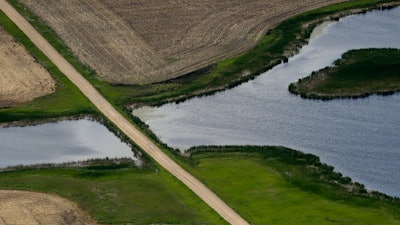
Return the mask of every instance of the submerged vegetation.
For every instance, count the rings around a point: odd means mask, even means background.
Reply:
[[[296,83],[290,84],[289,89],[290,93],[299,94],[305,98],[321,99],[346,98],[350,98],[365,97],[371,94],[380,94],[385,95],[400,91],[400,49],[363,49],[361,50],[352,50],[343,54],[342,59],[336,61],[333,67],[327,67],[316,72],[305,78],[301,79]]]

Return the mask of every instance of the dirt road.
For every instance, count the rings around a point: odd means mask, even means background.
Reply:
[[[4,0],[0,0],[0,8],[32,41],[81,91],[85,94],[102,113],[114,123],[129,137],[163,167],[181,181],[204,201],[220,215],[224,219],[231,224],[249,224],[243,219],[214,193],[202,183],[184,170],[164,153],[150,140],[137,129],[118,112],[113,107],[103,96],[99,94],[97,90],[85,79],[33,28],[17,11]]]

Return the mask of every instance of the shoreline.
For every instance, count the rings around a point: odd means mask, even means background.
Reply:
[[[128,145],[132,152],[135,158],[136,158],[141,162],[140,165],[141,168],[152,168],[156,165],[152,162],[146,154],[143,154],[142,150],[122,132],[113,124],[107,119],[102,116],[98,115],[90,114],[80,114],[82,115],[70,116],[65,116],[54,118],[49,118],[41,120],[24,120],[2,123],[0,123],[0,129],[8,128],[13,127],[18,127],[37,126],[46,124],[57,123],[63,121],[70,121],[87,120],[101,124],[103,126],[110,132],[114,135],[122,142]],[[54,165],[65,164],[69,164],[80,163],[78,162],[50,163],[44,163],[44,165]],[[37,166],[36,164],[34,165],[18,165],[16,166],[28,167],[33,166],[33,167]],[[91,161],[96,159],[89,159],[83,161]],[[0,168],[0,172],[3,170]]]
[[[255,153],[263,155],[266,158],[270,157],[273,158],[278,158],[283,162],[290,164],[304,164],[311,170],[315,170],[324,171],[324,178],[328,181],[339,185],[351,192],[357,189],[359,194],[360,194],[379,199],[381,198],[392,201],[400,202],[400,192],[398,196],[392,196],[385,193],[374,190],[367,189],[363,184],[352,180],[352,177],[345,177],[342,173],[335,171],[335,167],[325,163],[321,162],[319,156],[283,146],[260,146],[256,145],[226,146],[218,146],[211,145],[207,146],[195,146],[188,149],[187,152],[191,160],[190,164],[196,164],[196,160],[191,159],[196,155],[209,154],[222,154],[239,153],[250,154]]]
[[[316,9],[297,15],[281,22],[266,32],[265,36],[259,40],[253,48],[240,55],[200,69],[190,73],[188,77],[183,76],[182,79],[169,80],[165,82],[148,85],[116,85],[106,84],[96,80],[96,72],[92,69],[73,58],[73,55],[65,49],[65,44],[61,44],[51,29],[47,28],[49,33],[45,35],[56,48],[82,73],[102,94],[119,108],[128,108],[133,109],[144,105],[151,106],[159,106],[168,103],[174,102],[179,103],[192,98],[211,95],[217,92],[228,90],[253,79],[277,65],[287,62],[288,58],[297,53],[301,47],[308,43],[312,30],[319,24],[325,21],[334,20],[338,20],[342,17],[354,14],[360,14],[375,10],[387,10],[400,5],[400,1],[389,1],[382,2],[361,2],[351,3],[347,2],[339,3]],[[24,13],[35,25],[36,29],[43,30],[43,22],[25,10],[13,0],[11,3]],[[57,117],[57,112],[50,115],[45,115],[42,117]],[[267,54],[267,58],[263,58],[262,53]],[[253,60],[257,62],[255,65],[250,64]],[[19,119],[23,117],[19,116],[13,119]],[[58,113],[63,114],[71,115],[71,113]],[[9,110],[1,109],[5,113]],[[29,114],[23,116],[29,118]]]
[[[383,10],[389,9],[400,5],[400,2],[391,0],[377,1],[373,0],[365,1],[355,1],[338,3],[309,11],[295,16],[282,21],[267,31],[261,39],[249,50],[235,57],[216,63],[210,72],[198,77],[194,76],[190,76],[183,84],[181,80],[170,81],[166,83],[159,83],[147,85],[114,85],[106,83],[97,79],[96,71],[77,60],[64,43],[57,37],[52,29],[47,26],[27,9],[26,9],[15,0],[7,0],[15,6],[26,18],[28,18],[37,30],[41,31],[43,36],[57,49],[89,81],[95,86],[98,91],[116,106],[121,108],[130,107],[139,107],[144,105],[153,106],[157,106],[172,102],[181,102],[191,98],[207,95],[211,95],[217,92],[227,90],[253,79],[262,73],[271,69],[278,64],[287,62],[288,58],[298,52],[301,47],[307,43],[313,28],[318,24],[327,20],[337,20],[345,16],[360,13],[365,13],[374,9]],[[201,74],[209,68],[205,68],[194,71],[191,75]]]
[[[281,55],[275,55],[275,57],[266,63],[260,71],[252,72],[246,69],[237,74],[229,75],[233,77],[228,82],[218,86],[207,86],[186,94],[182,94],[174,97],[170,97],[147,101],[127,103],[124,106],[133,109],[143,106],[148,106],[155,107],[170,103],[180,103],[193,98],[212,95],[218,92],[229,90],[254,79],[265,72],[283,63],[286,63],[290,57],[296,55],[303,46],[308,44],[309,39],[312,32],[315,27],[320,24],[327,21],[337,21],[344,17],[359,14],[364,14],[370,11],[379,10],[389,10],[400,6],[400,2],[394,2],[380,3],[373,6],[363,6],[359,8],[355,8],[337,12],[313,19],[304,21],[300,19],[300,21],[295,21],[301,26],[301,30],[296,33],[296,38],[285,45]],[[189,73],[189,80],[195,82],[196,80],[196,74],[198,79],[208,75],[210,75],[203,71],[212,71],[210,73],[218,69],[218,63]],[[264,37],[265,38],[273,32],[278,30],[279,31],[284,32],[281,27],[284,24],[303,16],[310,12],[306,12],[283,21],[268,31]],[[177,83],[190,85],[181,81],[180,77],[160,83]],[[231,60],[244,55],[249,54],[258,47],[258,43],[256,46],[239,56],[232,58]],[[158,93],[153,96],[143,96],[150,98],[154,97],[157,98]],[[186,76],[182,76],[183,80],[185,80]],[[263,38],[258,41],[262,42]],[[210,66],[212,70],[208,70]]]
[[[230,84],[228,84],[226,88],[224,85],[221,89],[209,90],[210,89],[203,90],[205,89],[201,90],[199,94],[197,93],[191,96],[192,95],[187,96],[179,97],[176,99],[172,99],[168,102],[172,102],[181,100],[185,100],[191,97],[197,97],[203,95],[210,95],[218,91],[226,90],[230,88],[232,88],[238,85],[251,79],[252,79],[261,74],[257,74],[253,75],[249,75],[243,76],[242,80],[235,81]],[[288,50],[288,55],[295,54],[296,50],[297,52],[301,46],[295,46],[296,42],[290,47],[297,47],[293,49],[295,50]],[[116,133],[122,134],[120,132],[114,128],[110,128],[107,126],[112,126],[108,120],[106,127],[115,134]],[[61,117],[59,118],[47,119],[54,122],[56,122],[60,120],[64,120],[61,118],[68,118],[68,117]],[[46,119],[42,120],[34,121],[33,123],[39,124],[42,122],[47,123]],[[278,63],[284,62],[288,58],[285,56],[282,57]],[[30,124],[29,123],[27,118],[24,123],[22,121],[19,125],[24,126],[23,124],[26,123],[25,126]],[[363,9],[359,9],[358,13],[364,13]],[[393,2],[394,5],[399,5],[400,3],[398,2]],[[346,15],[357,14],[353,12]],[[325,20],[319,20],[318,23],[323,21]],[[74,118],[74,116],[70,117],[69,117],[69,119]],[[347,16],[345,15],[341,15],[340,17]],[[308,27],[304,29],[309,29],[309,27]],[[316,23],[318,22],[312,21]],[[314,25],[310,25],[308,26],[312,26]],[[369,9],[372,10],[374,9]]]
[[[124,142],[128,143],[132,148],[138,150],[135,144],[129,141],[129,139],[125,136],[118,130],[115,127],[110,121],[105,121],[101,115],[91,114],[83,114],[75,116],[70,116],[54,117],[45,119],[33,120],[26,119],[19,121],[1,123],[0,127],[19,126],[29,126],[42,124],[47,123],[53,123],[64,120],[77,120],[85,118],[89,118],[102,124],[107,127],[107,129],[113,133]],[[178,150],[171,148],[161,141],[158,138],[148,127],[144,122],[134,116],[130,113],[129,109],[124,109],[125,112],[134,123],[152,139],[154,140],[165,149],[170,152],[176,157],[181,157],[186,154],[181,154]],[[306,26],[302,28],[306,29],[309,28],[310,24],[314,24],[311,26],[315,26],[321,22],[337,18],[358,13],[366,13],[365,8],[354,10],[351,11],[341,12],[321,18],[312,21]],[[393,2],[391,3],[387,3],[381,4],[375,8],[369,10],[384,10],[391,9],[393,4],[394,6],[400,5],[400,2]],[[210,95],[219,90],[215,90],[217,91],[210,93],[205,93],[205,95]],[[197,97],[200,95],[195,95],[192,97]],[[139,153],[140,155],[140,151],[133,151]],[[238,86],[242,83],[237,83]],[[298,48],[295,50],[299,50]],[[144,156],[147,154],[143,154]],[[233,88],[234,86],[230,87]],[[183,99],[186,100],[187,98]]]
[[[379,95],[383,96],[392,95],[400,92],[400,77],[397,72],[400,66],[397,62],[400,58],[400,49],[392,48],[371,48],[367,49],[358,49],[350,50],[342,54],[341,58],[335,61],[334,66],[329,66],[313,72],[309,75],[300,79],[296,83],[291,83],[288,87],[289,92],[295,95],[299,95],[305,99],[333,100],[334,99],[353,99],[364,98],[373,95]]]

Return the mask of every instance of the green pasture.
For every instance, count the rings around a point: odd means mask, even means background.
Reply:
[[[340,173],[334,172],[332,167],[321,163],[318,157],[281,147],[230,146],[218,147],[197,147],[190,158],[180,162],[187,170],[201,180],[243,217],[252,224],[283,224],[287,225],[338,224],[370,224],[379,225],[400,224],[400,200],[375,192],[370,193],[360,184],[351,182],[350,178],[343,177]],[[0,173],[0,189],[11,189],[35,191],[60,195],[75,202],[101,224],[225,224],[225,222],[191,192],[164,170],[156,167],[140,169],[130,163],[116,164],[112,161],[101,161],[82,168],[23,168]]]
[[[349,178],[344,178],[339,174],[332,171],[333,168],[320,163],[317,157],[300,153],[280,147],[255,147],[249,146],[233,147],[200,147],[192,157],[194,163],[186,168],[213,190],[242,216],[252,224],[296,225],[347,224],[400,224],[400,199],[395,200],[377,195],[369,198],[363,185],[349,183]],[[349,190],[350,185],[354,190]]]
[[[163,169],[140,169],[128,162],[122,165],[115,165],[111,162],[96,164],[82,168],[58,168],[36,169],[24,169],[11,172],[0,172],[0,189],[11,189],[32,191],[55,194],[76,202],[80,208],[86,211],[97,222],[101,224],[196,224],[227,224],[219,216],[188,189]]]

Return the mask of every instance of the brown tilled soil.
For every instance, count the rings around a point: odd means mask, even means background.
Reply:
[[[220,60],[240,53],[252,47],[263,34],[279,22],[293,15],[315,8],[346,0],[254,0],[250,1],[240,0],[134,0],[58,0],[19,0],[43,20],[47,22],[68,45],[81,60],[96,70],[101,78],[113,83],[142,84],[167,80],[200,68]]]
[[[0,224],[25,225],[95,225],[96,223],[92,222],[76,205],[69,201],[54,195],[22,191],[18,191],[0,190]]]
[[[21,103],[30,101],[38,97],[54,92],[56,84],[47,71],[35,61],[31,55],[26,50],[23,46],[15,42],[11,36],[0,26],[0,108],[13,106]]]

